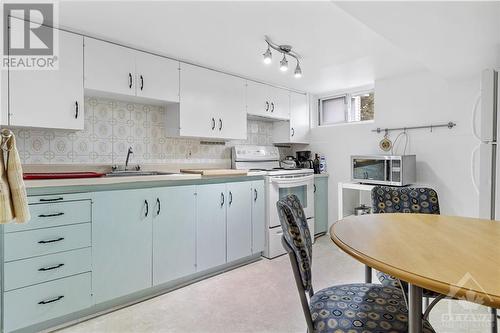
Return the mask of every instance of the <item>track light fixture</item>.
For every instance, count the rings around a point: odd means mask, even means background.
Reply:
[[[280,62],[280,70],[284,72],[288,71],[288,61],[286,57],[287,55],[296,59],[296,67],[294,73],[294,77],[298,78],[302,77],[302,71],[299,62],[300,56],[296,52],[292,51],[292,45],[279,45],[272,42],[269,37],[265,36],[265,40],[268,46],[266,51],[263,54],[263,60],[265,64],[270,64],[272,61],[272,54],[271,49],[275,50],[283,54],[283,58]]]

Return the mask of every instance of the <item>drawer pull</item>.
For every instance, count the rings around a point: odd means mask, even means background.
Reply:
[[[38,200],[41,202],[48,202],[59,201],[63,200],[63,197],[59,197],[57,198],[45,199],[43,198]]]
[[[43,272],[52,270],[57,269],[65,265],[62,263],[60,263],[60,264],[48,267],[43,267],[37,270]]]
[[[52,299],[46,300],[45,300],[38,302],[38,304],[43,305],[48,304],[59,301],[60,300],[65,297],[62,295],[59,296]]]
[[[60,213],[48,214],[41,214],[37,216],[43,218],[50,217],[55,217],[64,215],[64,212],[58,212]]]
[[[44,244],[58,242],[64,240],[64,237],[58,237],[60,238],[49,240],[44,240],[37,242],[40,244]]]

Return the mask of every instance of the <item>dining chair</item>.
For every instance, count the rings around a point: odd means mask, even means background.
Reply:
[[[438,195],[436,191],[430,188],[422,187],[399,187],[377,186],[371,190],[372,206],[372,213],[409,213],[432,214],[440,214]],[[378,271],[376,274],[380,282],[385,286],[400,287],[406,295],[408,292],[408,284],[389,274]],[[423,289],[423,296],[426,301],[426,308],[424,314],[424,319],[428,319],[430,312],[439,301],[448,296],[441,294],[425,289]],[[492,328],[491,332],[496,333],[497,329],[496,321],[497,315],[496,309],[492,309]],[[429,304],[430,298],[434,300]]]
[[[434,189],[423,187],[400,187],[376,186],[371,190],[372,208],[372,213],[376,214],[385,213],[401,213],[440,214],[440,209],[438,195]],[[377,271],[376,275],[383,286],[400,287],[406,295],[408,292],[408,284],[387,273]],[[424,316],[427,318],[432,308],[436,305],[438,301],[446,296],[426,289],[423,289],[423,295],[427,304]],[[428,304],[429,297],[435,300],[430,304]]]
[[[293,273],[307,325],[307,333],[320,332],[402,332],[408,332],[408,311],[403,294],[399,288],[374,284],[359,283],[336,285],[314,292],[312,284],[312,242],[309,227],[301,203],[295,195],[288,195],[277,202],[278,213],[283,230],[282,243],[289,256]],[[423,333],[435,332],[428,321],[424,320]]]

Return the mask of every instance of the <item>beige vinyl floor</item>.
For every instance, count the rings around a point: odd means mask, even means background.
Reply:
[[[60,330],[61,333],[113,332],[204,332],[208,333],[235,332],[306,332],[306,327],[287,255],[271,260],[265,259],[210,278],[132,306]],[[327,235],[316,240],[313,251],[313,279],[315,291],[336,284],[363,282],[364,276],[364,266],[344,253],[333,244]],[[439,303],[431,314],[430,320],[436,331],[441,333],[454,332],[490,332],[489,309],[468,302],[443,300]]]

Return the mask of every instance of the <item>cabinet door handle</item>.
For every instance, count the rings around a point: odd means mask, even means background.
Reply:
[[[270,105],[268,101],[265,102],[266,106],[265,111],[269,111],[269,109]]]
[[[78,101],[75,101],[75,119],[77,119],[79,114],[79,106]]]
[[[65,214],[64,212],[58,212],[60,213],[48,214],[41,214],[37,216],[41,218],[54,217],[61,216]]]
[[[63,200],[63,197],[59,197],[57,198],[45,199],[43,198],[38,200],[41,202],[48,202],[59,201]]]
[[[145,217],[147,217],[149,213],[149,204],[147,200],[144,201],[145,207]]]
[[[314,191],[312,192],[316,193],[316,184],[313,185]]]
[[[140,90],[142,91],[144,87],[144,80],[142,75],[140,75],[141,85]]]
[[[129,79],[129,87],[131,90],[132,86],[132,82],[133,84],[132,78],[132,74],[130,73],[128,73]]]
[[[46,244],[58,242],[64,240],[64,237],[59,237],[59,238],[48,240],[44,240],[37,242],[40,244]]]
[[[62,263],[60,263],[60,264],[52,266],[39,268],[38,271],[39,271],[43,272],[52,270],[57,269],[65,265]]]
[[[229,203],[228,201],[229,206],[231,206],[233,201],[233,196],[231,191],[229,191]]]
[[[219,117],[219,131],[221,131],[223,126],[222,118],[221,120]]]
[[[51,303],[56,302],[64,298],[64,296],[62,295],[59,296],[48,300],[44,300],[37,303],[40,305],[43,305]]]
[[[291,136],[293,137],[295,135],[295,131],[294,128],[291,128]]]
[[[256,189],[254,189],[254,201],[257,201],[258,197],[258,193]]]
[[[225,198],[224,193],[221,192],[221,201],[220,206],[223,207],[225,202]]]
[[[212,121],[212,130],[214,130],[216,125],[215,118],[212,117],[211,119]]]
[[[274,112],[275,107],[274,102],[271,102],[271,112]]]
[[[157,203],[157,208],[158,206],[157,211],[157,215],[160,215],[161,209],[161,203],[158,197],[156,201]]]

